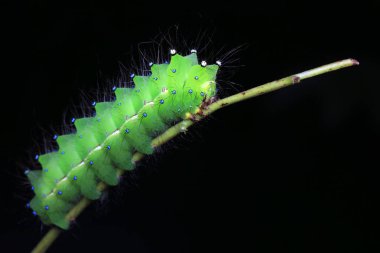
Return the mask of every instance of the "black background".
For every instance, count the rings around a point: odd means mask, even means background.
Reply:
[[[190,40],[202,31],[213,44],[201,56],[210,61],[216,61],[218,49],[232,50],[244,44],[221,71],[221,79],[237,83],[233,85],[221,82],[222,96],[234,93],[234,87],[241,91],[269,81],[337,60],[352,57],[360,61],[361,65],[307,80],[296,86],[288,88],[225,108],[164,147],[160,148],[158,154],[147,159],[102,201],[86,210],[71,230],[60,237],[49,252],[217,252],[224,250],[231,252],[378,252],[379,240],[376,234],[379,212],[374,208],[378,201],[378,145],[380,133],[379,65],[378,13],[380,5],[374,1],[355,3],[285,3],[208,2],[159,2],[155,3],[123,1],[102,3],[59,1],[31,1],[15,3],[9,8],[2,8],[3,16],[3,61],[6,66],[1,90],[2,102],[1,200],[1,227],[0,238],[1,252],[29,252],[46,231],[24,206],[31,194],[22,173],[24,166],[31,165],[29,158],[43,147],[43,136],[50,140],[51,128],[58,129],[64,120],[75,116],[71,109],[83,104],[81,92],[96,90],[99,84],[102,90],[110,91],[111,85],[105,81],[119,73],[119,62],[128,65],[140,42],[149,41],[160,34],[179,34]],[[183,54],[192,49],[177,43]]]

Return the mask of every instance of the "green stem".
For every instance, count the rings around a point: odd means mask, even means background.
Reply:
[[[359,62],[353,59],[347,59],[329,64],[300,73],[296,74],[271,82],[265,84],[236,94],[213,103],[203,110],[201,115],[197,115],[196,122],[204,118],[214,112],[226,106],[254,97],[280,89],[292,85],[300,83],[302,80],[326,73],[355,65],[359,65]],[[155,138],[152,142],[152,147],[157,147],[167,142],[181,133],[186,131],[195,121],[187,119],[170,128],[161,135]],[[63,230],[53,226],[45,235],[31,253],[42,253],[47,250]],[[82,198],[77,205],[73,207],[66,217],[69,221],[74,221],[86,207],[92,203],[92,201],[86,198]],[[134,153],[133,160],[135,163],[141,160],[145,155],[140,153]],[[102,182],[98,184],[98,189],[102,191],[106,190],[108,186]],[[118,170],[118,175],[120,176],[126,171]]]

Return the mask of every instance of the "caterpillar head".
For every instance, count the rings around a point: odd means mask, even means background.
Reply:
[[[204,83],[203,83],[200,88],[204,93],[205,99],[208,100],[209,100],[215,97],[216,95],[216,82],[214,81],[208,81]]]

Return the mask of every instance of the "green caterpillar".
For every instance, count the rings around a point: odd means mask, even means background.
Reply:
[[[216,97],[216,77],[220,64],[219,60],[216,65],[208,65],[204,60],[199,64],[196,50],[192,50],[190,55],[182,56],[172,49],[170,63],[160,64],[151,64],[151,76],[131,76],[135,85],[133,88],[114,88],[116,99],[110,102],[95,103],[96,116],[72,120],[77,132],[68,135],[54,136],[59,146],[58,151],[35,156],[41,166],[42,170],[29,170],[25,172],[31,184],[35,195],[28,205],[32,210],[34,215],[39,217],[44,224],[51,225],[67,230],[71,224],[65,217],[71,208],[83,197],[93,200],[99,199],[102,193],[97,189],[97,183],[103,182],[111,186],[117,185],[119,181],[116,169],[133,170],[134,166],[132,156],[136,151],[145,154],[152,154],[154,150],[151,145],[152,139],[170,127],[173,123],[182,119],[188,119],[201,112],[203,104],[208,103]]]

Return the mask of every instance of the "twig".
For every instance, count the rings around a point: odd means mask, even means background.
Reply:
[[[236,94],[213,103],[203,110],[201,115],[197,115],[197,121],[202,119],[214,112],[222,108],[235,103],[254,97],[280,89],[292,85],[299,83],[305,79],[355,65],[359,65],[359,62],[353,59],[344,60],[329,64],[313,69],[277,80]],[[155,138],[152,142],[152,147],[157,147],[167,142],[182,132],[185,132],[190,126],[194,124],[194,120],[186,119],[170,128],[161,135]],[[44,253],[51,245],[63,230],[53,226],[45,235],[33,250],[32,253]],[[86,207],[92,203],[92,201],[83,197],[71,210],[66,217],[68,221],[74,221]],[[141,160],[145,155],[140,153],[135,153],[132,159],[135,163]],[[108,186],[102,182],[97,185],[98,190],[102,191],[106,190]],[[120,176],[126,171],[118,170],[118,175]]]

